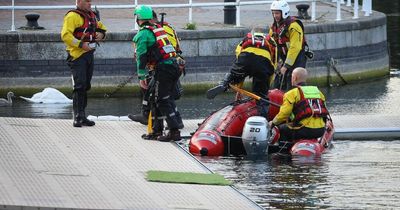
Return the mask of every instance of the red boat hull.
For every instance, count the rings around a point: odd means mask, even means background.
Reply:
[[[255,100],[244,100],[240,101],[237,101],[213,113],[200,124],[199,127],[189,141],[189,152],[195,155],[210,156],[235,155],[245,155],[246,153],[241,139],[242,131],[247,119],[250,117],[259,115]],[[291,143],[282,145],[282,141],[277,147],[271,145],[271,149],[268,150],[269,153],[278,152],[282,152],[302,156],[310,156],[319,155],[323,153],[327,145],[329,145],[330,141],[333,137],[333,125],[330,120],[327,124],[328,129],[323,138],[319,140],[315,139],[301,140],[297,141],[295,144]],[[275,89],[269,91],[268,96],[270,101],[276,104],[282,104],[284,92]],[[272,120],[279,111],[279,107],[270,104],[268,115],[268,121]]]

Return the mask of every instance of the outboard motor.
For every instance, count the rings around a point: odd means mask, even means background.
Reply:
[[[268,148],[268,125],[267,121],[264,117],[258,116],[253,116],[249,118],[248,118],[243,129],[242,137],[242,141],[247,154],[247,155],[254,156],[265,155]]]

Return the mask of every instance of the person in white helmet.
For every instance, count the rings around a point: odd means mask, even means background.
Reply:
[[[304,35],[304,27],[301,21],[290,15],[290,8],[288,3],[284,0],[275,0],[271,5],[271,10],[274,21],[269,30],[269,34],[273,40],[272,44],[275,56],[278,57],[273,59],[281,64],[276,73],[273,88],[278,88],[285,91],[292,89],[291,82],[291,75],[294,68],[299,67],[305,68],[306,64],[306,58],[305,53],[306,43]]]

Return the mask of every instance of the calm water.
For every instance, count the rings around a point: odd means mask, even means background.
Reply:
[[[235,157],[199,158],[207,167],[233,181],[235,187],[265,208],[288,209],[314,208],[319,209],[393,209],[400,208],[400,188],[398,184],[400,180],[400,141],[381,141],[377,138],[376,141],[344,141],[334,142],[334,147],[320,159],[312,160],[291,160],[283,157],[271,156],[256,160]],[[328,100],[328,106],[331,112],[336,115],[356,114],[365,115],[384,114],[397,115],[400,102],[400,77],[391,77],[371,82],[339,87],[323,90]],[[71,118],[71,105],[59,105],[31,104],[19,99],[15,101],[12,107],[0,107],[0,116],[15,117],[54,118]],[[229,103],[235,94],[231,93],[218,97],[214,100],[208,100],[203,96],[184,97],[177,103],[185,119],[203,118],[217,108]],[[140,102],[137,98],[107,99],[89,99],[88,113],[94,115],[113,115],[122,116],[132,112],[139,112]]]
[[[400,188],[398,184],[400,180],[400,141],[385,142],[381,141],[341,141],[335,143],[334,147],[320,159],[310,161],[300,160],[286,160],[282,157],[272,156],[262,160],[248,160],[241,158],[228,157],[218,158],[208,158],[204,157],[198,158],[214,171],[223,175],[234,182],[235,187],[265,208],[288,209],[301,209],[305,208],[324,209],[400,209]]]
[[[372,82],[357,84],[326,89],[322,89],[328,99],[327,103],[330,110],[334,115],[359,114],[398,114],[398,104],[400,104],[400,77],[391,77]],[[31,104],[19,98],[15,99],[12,107],[0,107],[0,116],[7,117],[51,118],[55,118],[68,119],[72,118],[72,105],[54,104]],[[234,96],[233,92],[225,95],[220,95],[213,100],[206,99],[205,96],[185,96],[177,102],[179,108],[184,119],[196,119],[203,118],[207,116],[216,109],[232,102]],[[139,113],[141,101],[137,98],[90,98],[88,104],[87,113],[95,116],[108,115],[125,116],[130,113]]]
[[[233,181],[235,187],[265,208],[282,209],[400,209],[400,141],[342,141],[334,142],[334,147],[320,159],[310,160],[292,160],[278,156],[271,156],[256,160],[235,157],[199,158],[207,167]],[[356,114],[365,115],[382,114],[399,115],[400,93],[400,78],[387,78],[378,81],[334,88],[329,90],[323,90],[328,100],[328,106],[331,112],[336,115]],[[16,100],[12,107],[0,107],[0,116],[5,117],[57,118],[70,119],[72,107],[68,105],[62,105],[30,104],[21,100]],[[400,2],[391,0],[373,1],[373,9],[388,14],[388,38],[390,43],[391,63],[391,68],[400,68]],[[211,111],[228,103],[232,100],[233,94],[219,96],[214,100],[208,100],[201,96],[183,97],[178,103],[182,116],[187,119],[202,118],[208,115]],[[92,115],[112,115],[123,116],[133,112],[137,113],[140,109],[140,101],[135,98],[112,99],[90,99],[87,112]]]

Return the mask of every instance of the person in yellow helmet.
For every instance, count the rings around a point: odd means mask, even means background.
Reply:
[[[91,126],[95,125],[95,122],[88,120],[86,117],[85,109],[87,105],[87,92],[91,87],[91,82],[94,66],[94,52],[98,42],[104,40],[106,31],[106,27],[98,20],[95,13],[91,9],[91,0],[76,0],[76,4],[77,8],[69,11],[65,16],[61,32],[61,38],[66,46],[66,50],[68,54],[67,63],[71,68],[73,83],[73,91],[72,95],[73,103],[73,127]]]
[[[269,34],[274,41],[274,45],[272,45],[277,52],[277,61],[281,60],[281,65],[276,73],[273,87],[286,91],[291,89],[291,75],[294,68],[299,67],[306,68],[306,60],[307,62],[305,51],[306,43],[304,33],[304,27],[302,22],[296,18],[290,15],[290,8],[288,3],[284,0],[274,0],[271,5],[271,11],[274,20],[269,30]]]
[[[140,29],[134,37],[133,41],[136,47],[136,57],[138,78],[143,87],[147,85],[146,79],[149,75],[149,69],[145,66],[154,66],[154,83],[153,90],[146,90],[152,93],[152,97],[155,103],[151,108],[153,119],[153,124],[152,132],[141,136],[145,139],[152,139],[165,142],[170,141],[177,141],[181,139],[180,130],[183,126],[182,120],[180,116],[176,114],[176,105],[172,93],[181,74],[176,59],[176,51],[168,39],[165,31],[161,25],[151,23],[153,16],[152,7],[144,5],[139,5],[134,12]],[[164,136],[163,127],[163,119],[165,119],[169,129],[168,133]]]
[[[283,103],[278,114],[274,118],[273,120],[269,122],[270,128],[273,128],[272,144],[279,140],[292,141],[300,139],[320,138],[324,133],[326,120],[329,114],[328,110],[325,104],[325,97],[321,91],[315,86],[310,86],[306,85],[307,71],[305,68],[299,67],[294,69],[292,74],[291,83],[294,87],[294,88],[284,94],[283,99]]]
[[[251,32],[247,33],[241,42],[237,45],[235,53],[237,57],[231,68],[230,72],[222,83],[226,88],[230,84],[238,84],[244,81],[247,76],[252,77],[252,92],[261,97],[267,100],[267,94],[268,94],[270,78],[274,72],[274,67],[271,58],[270,47],[267,40],[267,36],[261,28],[254,28]],[[268,104],[260,100],[257,103],[260,115],[266,117],[267,117]]]

